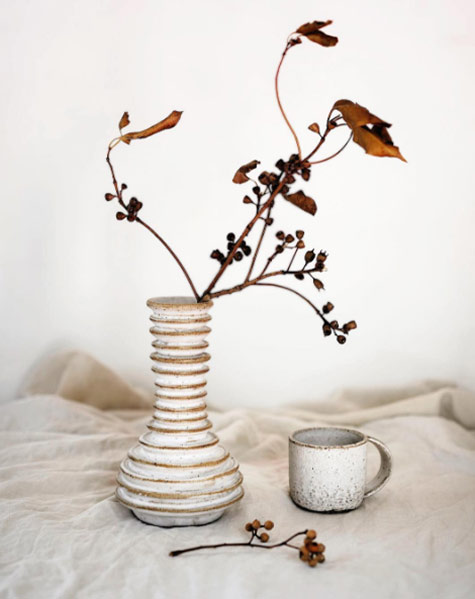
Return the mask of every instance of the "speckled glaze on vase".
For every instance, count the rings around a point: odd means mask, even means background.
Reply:
[[[391,456],[387,447],[380,441],[355,430],[332,427],[312,428],[297,431],[289,437],[289,478],[291,499],[298,505],[309,510],[320,512],[353,510],[358,507],[364,499],[382,489],[388,480],[391,472]],[[368,442],[374,444],[380,453],[381,463],[379,471],[373,480],[366,484],[366,462]]]
[[[161,297],[148,300],[147,304],[152,310],[151,320],[153,325],[150,330],[153,336],[152,369],[156,375],[155,411],[146,431],[121,463],[116,494],[118,500],[144,522],[164,527],[207,524],[218,519],[225,510],[243,497],[242,476],[237,463],[220,444],[206,413],[206,377],[210,355],[204,351],[209,346],[205,339],[211,329],[209,328],[211,301],[198,303],[193,298],[183,297]]]

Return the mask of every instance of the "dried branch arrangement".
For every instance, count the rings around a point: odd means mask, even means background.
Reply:
[[[252,522],[248,522],[244,527],[246,531],[250,533],[250,539],[246,542],[235,542],[229,543],[225,542],[211,545],[203,545],[180,550],[171,551],[169,555],[172,557],[176,557],[185,553],[206,549],[213,549],[225,547],[247,547],[265,549],[272,549],[280,547],[287,547],[299,551],[299,558],[311,567],[315,567],[318,563],[322,563],[326,560],[324,555],[325,545],[316,541],[317,534],[315,530],[306,530],[296,533],[279,543],[267,545],[270,537],[267,531],[273,530],[274,524],[271,520],[267,520],[263,525],[257,518]],[[296,538],[304,536],[302,545],[295,545],[290,542]]]
[[[253,179],[253,174],[261,163],[255,159],[238,168],[232,180],[236,185],[249,184],[251,188],[242,201],[252,209],[252,215],[240,233],[229,232],[226,237],[226,250],[213,249],[210,256],[220,264],[215,275],[202,293],[198,292],[184,264],[163,237],[139,216],[143,204],[136,198],[125,199],[127,187],[125,183],[119,185],[111,160],[111,151],[120,143],[130,144],[132,140],[142,139],[176,126],[180,120],[182,112],[174,111],[160,122],[144,130],[124,133],[123,129],[130,124],[128,112],[124,113],[119,123],[120,135],[110,142],[106,159],[112,175],[114,192],[105,194],[106,201],[116,200],[121,208],[116,214],[117,219],[136,223],[149,230],[171,255],[183,273],[195,297],[198,302],[238,292],[252,286],[272,287],[291,292],[306,302],[321,320],[323,336],[334,336],[339,344],[344,344],[350,331],[356,328],[356,322],[351,320],[343,324],[329,316],[335,306],[328,300],[321,308],[299,291],[282,282],[310,280],[318,293],[325,288],[320,276],[327,268],[327,252],[308,248],[303,229],[291,232],[275,225],[274,211],[281,199],[312,216],[317,212],[316,202],[301,189],[293,190],[299,181],[307,182],[311,178],[312,167],[332,159],[339,155],[352,140],[372,156],[395,157],[405,161],[398,148],[393,143],[388,131],[390,124],[376,116],[364,107],[349,100],[338,100],[331,107],[323,127],[314,121],[308,128],[318,136],[315,145],[309,152],[304,152],[298,136],[283,108],[279,92],[279,75],[285,58],[290,50],[307,40],[324,47],[333,47],[339,39],[322,31],[332,21],[316,21],[303,25],[289,36],[275,74],[275,91],[278,107],[295,141],[296,151],[286,160],[278,159],[272,171],[263,170]],[[228,288],[215,289],[221,278],[232,264],[249,258],[249,267],[242,281]],[[336,152],[323,158],[315,159],[331,133],[341,127],[347,128],[349,135],[347,140]],[[273,227],[277,244],[271,254],[262,259],[261,252],[264,239]],[[253,248],[248,240],[257,224],[260,228]]]

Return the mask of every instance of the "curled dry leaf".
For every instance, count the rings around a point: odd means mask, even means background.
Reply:
[[[119,128],[120,130],[130,124],[129,116],[128,112],[124,112],[120,120],[119,124]]]
[[[395,157],[405,162],[407,162],[400,152],[398,147],[394,145],[386,127],[378,125],[374,125],[370,128],[367,126],[359,127],[354,130],[353,141],[362,147],[367,154],[380,157]]]
[[[338,42],[338,38],[325,33],[320,30],[333,22],[329,20],[327,21],[314,21],[310,23],[307,23],[298,28],[296,32],[304,36],[309,40],[325,47],[335,46]]]
[[[303,191],[301,190],[295,193],[284,196],[286,200],[287,200],[299,208],[310,214],[315,215],[317,210],[317,206],[314,200],[310,197],[305,195]]]
[[[378,117],[372,114],[369,110],[362,106],[349,100],[342,99],[335,102],[333,109],[338,110],[349,127],[353,129],[356,127],[372,124],[382,125],[386,127],[392,126]]]
[[[349,100],[340,100],[334,103],[333,108],[339,111],[347,124],[353,130],[353,141],[362,147],[366,153],[374,156],[385,157],[396,157],[406,162],[405,158],[401,154],[398,147],[394,145],[387,129],[392,125],[381,119],[362,106]]]
[[[129,132],[121,136],[120,140],[125,143],[129,144],[131,140],[136,139],[143,139],[162,131],[168,129],[175,127],[179,121],[181,117],[182,113],[181,111],[172,111],[166,118],[152,126],[145,129],[141,131],[135,132]]]
[[[247,174],[256,168],[261,162],[257,160],[254,160],[240,167],[236,172],[233,178],[233,182],[237,184],[242,184],[249,180]]]

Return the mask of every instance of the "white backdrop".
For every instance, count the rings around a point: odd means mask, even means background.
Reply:
[[[307,43],[292,50],[282,72],[281,87],[284,105],[308,147],[316,137],[305,129],[314,120],[322,122],[335,99],[352,98],[393,124],[391,132],[409,163],[366,156],[354,143],[338,158],[315,168],[306,189],[317,201],[320,210],[314,219],[289,205],[277,209],[286,228],[304,227],[308,242],[329,252],[326,292],[316,299],[335,303],[335,315],[341,322],[354,318],[359,324],[344,347],[322,337],[320,322],[303,302],[280,290],[254,289],[216,300],[211,341],[210,401],[217,406],[246,405],[267,406],[323,397],[340,388],[404,384],[422,378],[450,379],[474,388],[474,178],[473,155],[475,87],[473,83],[475,5],[467,0],[411,1],[236,1],[46,0],[4,3],[1,29],[2,108],[1,315],[1,389],[4,400],[16,393],[21,379],[37,358],[60,349],[77,348],[89,351],[134,383],[150,384],[148,314],[144,300],[153,295],[188,294],[186,283],[163,249],[141,227],[114,220],[114,207],[102,198],[112,188],[104,159],[107,142],[116,134],[116,124],[124,110],[129,110],[133,127],[143,128],[176,109],[185,111],[177,129],[118,150],[114,154],[120,178],[145,205],[141,215],[170,239],[202,290],[218,264],[207,257],[214,247],[223,247],[226,232],[242,228],[251,210],[241,203],[244,188],[230,183],[236,167],[257,157],[266,169],[293,151],[293,141],[278,112],[273,94],[273,75],[288,32],[310,19],[334,19],[328,32],[339,36],[340,44],[331,50]],[[227,280],[242,276],[236,265]]]

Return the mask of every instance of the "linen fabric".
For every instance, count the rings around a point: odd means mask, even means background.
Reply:
[[[333,598],[439,597],[462,598],[475,596],[475,394],[449,384],[423,383],[410,389],[344,392],[326,403],[261,411],[256,410],[208,411],[223,444],[240,462],[246,496],[216,523],[201,527],[163,529],[141,523],[114,499],[115,479],[120,461],[142,432],[151,416],[152,396],[132,388],[115,373],[85,354],[73,352],[52,359],[24,383],[23,397],[0,404],[0,596],[19,599],[114,598],[261,598],[326,597]],[[320,514],[302,510],[292,503],[288,494],[288,435],[297,429],[324,424],[352,426],[385,442],[394,456],[393,473],[388,485],[356,510],[339,514]],[[312,569],[298,559],[298,552],[284,547],[270,550],[243,548],[212,549],[171,558],[168,551],[201,544],[248,540],[243,524],[256,518],[276,522],[269,542],[277,542],[298,531],[313,527],[326,547],[326,562]],[[369,448],[368,478],[375,474],[379,461],[376,450]]]

